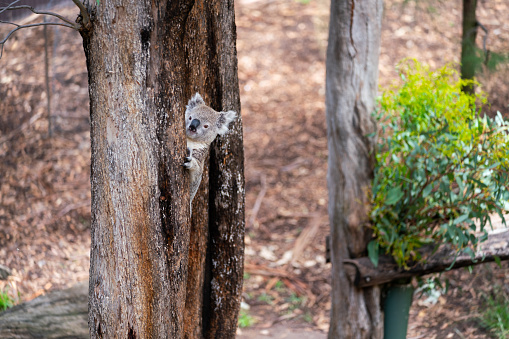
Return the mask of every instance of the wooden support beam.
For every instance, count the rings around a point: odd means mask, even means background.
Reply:
[[[424,263],[412,266],[407,271],[399,267],[390,256],[380,256],[378,266],[376,269],[368,257],[344,260],[346,272],[350,280],[358,287],[364,288],[365,287],[384,284],[396,280],[454,269],[462,267],[476,265],[495,261],[497,257],[502,261],[509,260],[509,229],[503,229],[489,234],[488,239],[480,244],[473,260],[469,253],[461,252],[458,254],[449,246],[442,246],[432,255],[433,247],[422,248],[423,257],[428,257],[428,260]]]

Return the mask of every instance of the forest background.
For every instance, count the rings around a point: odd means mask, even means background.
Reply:
[[[240,317],[258,331],[270,331],[276,325],[327,331],[330,306],[330,265],[325,263],[325,237],[328,233],[326,172],[327,148],[325,117],[325,53],[327,44],[329,3],[323,0],[280,0],[268,1],[242,0],[236,2],[237,41],[246,163],[246,266],[244,300],[251,307]],[[45,80],[45,41],[43,28],[19,31],[6,45],[0,65],[0,259],[14,274],[0,288],[21,301],[26,301],[52,290],[65,288],[88,278],[90,242],[90,145],[87,77],[84,54],[78,33],[64,28],[48,29],[51,117],[51,138],[49,132]],[[383,88],[398,80],[396,65],[402,58],[413,57],[433,68],[459,61],[461,45],[461,1],[420,1],[387,0],[384,6],[379,82]],[[486,299],[496,289],[502,289],[509,276],[508,263],[499,268],[496,264],[482,265],[470,272],[463,270],[445,273],[450,282],[450,291],[431,300],[425,296],[415,299],[411,310],[409,338],[489,338],[488,332],[478,320]],[[477,18],[488,30],[486,45],[492,56],[502,56],[495,69],[483,68],[478,77],[491,105],[484,108],[492,116],[497,110],[509,119],[509,65],[503,57],[509,53],[509,6],[504,0],[478,1]],[[60,6],[52,10],[71,18],[77,15],[75,7]],[[485,32],[479,30],[477,45],[481,48]],[[36,19],[31,16],[23,19],[27,23]]]

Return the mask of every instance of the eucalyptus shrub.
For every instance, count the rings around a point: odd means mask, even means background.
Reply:
[[[460,80],[456,71],[450,65],[434,71],[414,60],[401,63],[400,74],[404,84],[391,91],[386,91],[381,98],[375,117],[378,121],[379,129],[372,195],[373,207],[371,215],[375,239],[368,244],[368,252],[373,263],[377,265],[379,252],[384,252],[393,256],[399,265],[406,268],[411,264],[425,260],[418,251],[423,245],[448,243],[457,250],[472,249],[478,242],[487,239],[486,226],[491,224],[490,215],[497,214],[501,216],[509,209],[508,173],[509,163],[509,125],[499,113],[493,119],[481,114],[478,105],[486,102],[483,94],[470,95],[462,92],[461,88],[470,83]],[[474,232],[482,232],[478,238]]]

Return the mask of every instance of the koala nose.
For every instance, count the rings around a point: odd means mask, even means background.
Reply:
[[[200,120],[196,119],[193,119],[189,127],[189,130],[193,132],[196,132],[196,128],[200,125]]]

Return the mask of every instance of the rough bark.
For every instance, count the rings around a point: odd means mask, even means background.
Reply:
[[[235,246],[242,246],[243,233],[208,235],[207,194],[206,177],[193,210],[193,238],[189,260],[190,226],[188,177],[181,165],[185,154],[184,117],[185,103],[198,90],[215,109],[240,110],[236,66],[234,16],[232,1],[116,1],[91,1],[86,5],[90,15],[90,29],[82,31],[89,75],[92,153],[92,235],[89,322],[91,337],[167,338],[200,337],[209,326],[207,314],[216,313],[219,328],[226,328],[225,337],[233,337],[240,298],[229,300],[227,308],[208,309],[218,304],[208,285],[213,285],[217,274],[225,277],[218,289],[228,294],[233,287],[240,289],[242,278],[242,250],[230,251],[228,271],[206,270],[206,260],[213,264],[224,259],[216,257],[210,243],[221,243],[223,235],[235,240]],[[223,174],[211,169],[214,178],[230,174],[234,177],[210,188],[210,195],[223,204],[225,215],[210,214],[225,232],[243,232],[243,163],[241,123],[240,118],[231,134],[217,143],[222,146],[212,156],[213,161],[232,165]],[[230,204],[236,207],[236,215],[228,215]],[[223,217],[232,224],[225,228]],[[186,284],[189,280],[190,286],[186,297]]]
[[[364,256],[370,235],[368,227],[369,198],[373,169],[373,151],[374,141],[367,136],[373,132],[375,127],[371,117],[374,105],[377,86],[382,7],[382,0],[354,0],[348,1],[332,0],[327,56],[326,87],[326,100],[329,156],[328,165],[329,214],[331,229],[332,297],[331,321],[328,338],[382,338],[383,317],[380,306],[380,288],[376,286],[371,288],[359,289],[350,282],[344,268],[344,260]]]
[[[82,32],[89,76],[92,157],[91,172],[92,196],[92,238],[89,295],[89,322],[91,338],[105,338],[123,337],[136,338],[167,337],[178,338],[182,336],[183,311],[185,300],[185,285],[187,273],[187,250],[189,241],[187,180],[182,167],[185,146],[183,112],[186,99],[184,75],[182,71],[185,67],[184,48],[181,39],[186,18],[191,8],[190,1],[155,4],[119,0],[113,1],[89,2],[88,7],[92,29]]]
[[[244,207],[245,203],[244,161],[242,121],[240,117],[230,127],[231,131],[224,138],[220,138],[211,146],[210,179],[210,216],[209,220],[210,234],[210,258],[207,269],[210,273],[209,278],[206,282],[210,291],[209,296],[208,309],[204,315],[208,319],[207,332],[206,338],[234,338],[236,331],[241,298],[243,279],[245,217]],[[220,2],[215,13],[216,24],[223,23],[221,29],[216,30],[217,34],[218,68],[223,71],[219,73],[219,86],[222,92],[215,95],[217,107],[232,108],[240,113],[240,98],[238,84],[237,60],[235,43],[236,39],[236,30],[234,20],[233,0]]]
[[[62,338],[85,339],[89,338],[89,332],[87,323],[88,305],[88,283],[84,282],[65,290],[51,292],[25,303],[19,305],[0,313],[0,338],[22,339],[41,338],[53,339]]]
[[[418,265],[412,266],[407,270],[400,268],[390,256],[381,256],[376,269],[368,257],[364,257],[345,261],[345,268],[350,280],[358,287],[362,288],[370,286],[385,284],[392,281],[432,273],[445,271],[449,269],[453,269],[481,264],[498,260],[502,261],[509,260],[509,230],[504,232],[490,235],[486,241],[481,243],[479,248],[473,259],[468,252],[462,252],[458,253],[449,246],[442,246],[435,253],[433,247],[422,248],[422,254],[423,258],[427,258],[426,262]]]
[[[233,110],[239,113],[239,117],[230,127],[230,131],[212,144],[210,159],[210,169],[205,171],[199,191],[193,202],[193,214],[189,260],[188,287],[184,322],[186,338],[235,338],[243,276],[244,220],[244,188],[242,122],[240,115],[240,100],[237,73],[236,34],[233,1],[208,1],[202,0],[196,2],[187,21],[189,36],[185,46],[193,46],[188,55],[190,74],[194,74],[192,87],[202,93],[207,104],[218,111]]]
[[[476,16],[476,12],[477,0],[463,0],[463,9],[462,32],[461,66],[461,79],[470,79],[470,80],[474,78],[478,62],[476,47],[477,27],[478,26]],[[463,88],[464,91],[473,94],[474,92],[474,87],[470,85]]]

